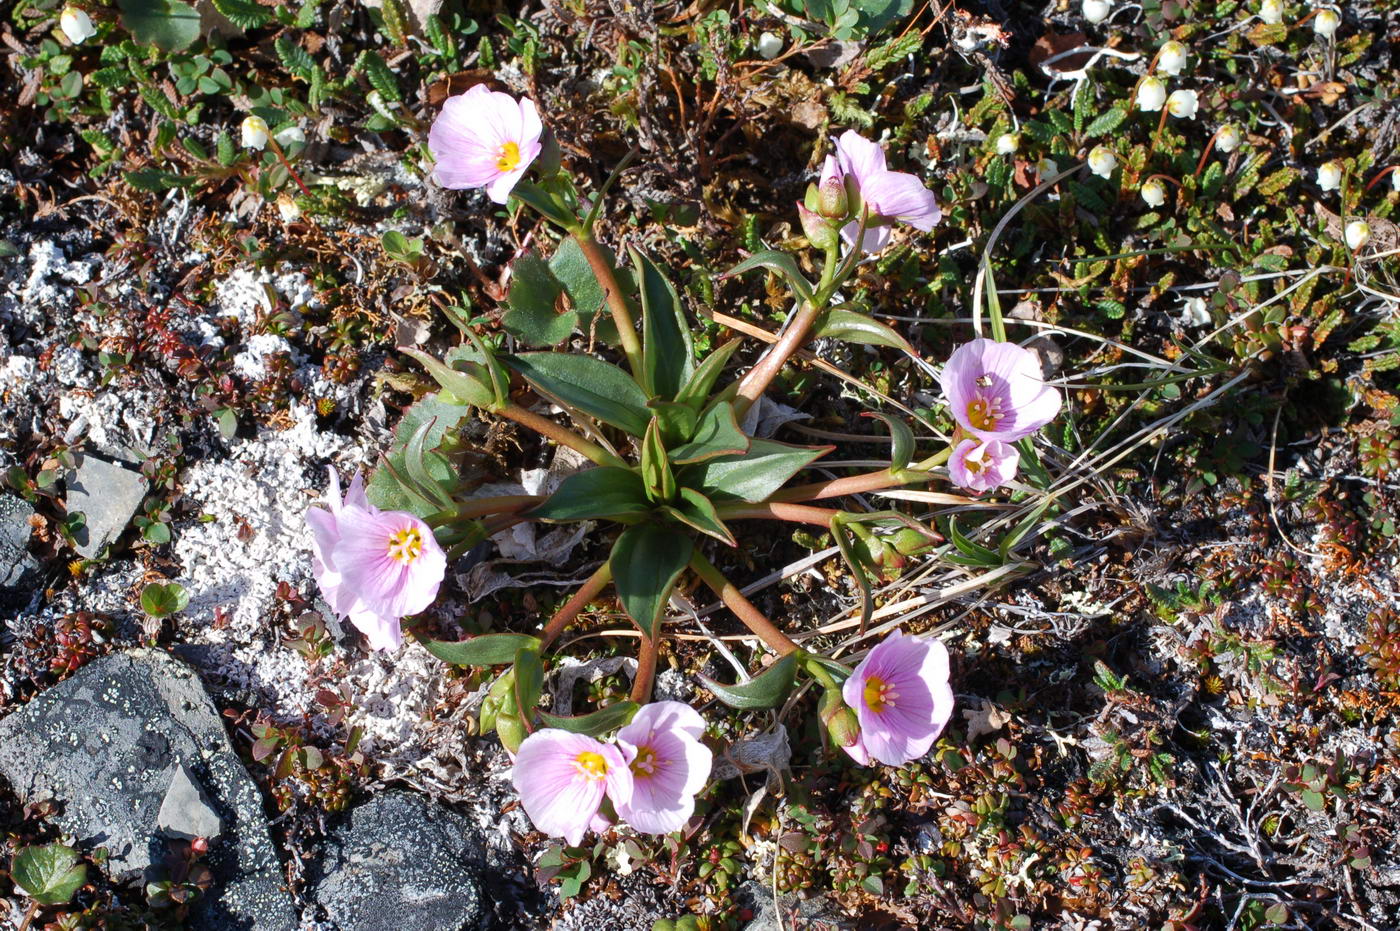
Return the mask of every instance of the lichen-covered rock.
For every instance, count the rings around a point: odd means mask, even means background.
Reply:
[[[489,918],[477,864],[484,851],[484,841],[464,819],[429,800],[404,792],[387,792],[352,810],[327,839],[311,894],[340,931],[455,931],[485,927]]]
[[[146,483],[141,473],[125,466],[89,456],[82,456],[75,472],[69,479],[65,506],[70,513],[83,512],[85,524],[75,531],[76,549],[85,559],[97,556],[105,546],[118,538],[139,508],[145,495]]]
[[[29,520],[35,511],[26,502],[12,495],[0,493],[0,605],[22,601],[29,588],[37,585],[40,566],[27,549],[31,531]]]
[[[167,843],[157,823],[178,768],[185,767],[202,788],[223,829],[205,861],[215,878],[212,889],[196,904],[189,926],[214,931],[254,928],[269,931],[296,928],[298,919],[281,879],[281,869],[268,830],[259,791],[229,743],[220,718],[193,669],[165,653],[147,648],[103,656],[0,721],[0,772],[24,801],[52,798],[63,803],[55,821],[87,848],[104,847],[110,852],[106,868],[114,879],[159,879]]]

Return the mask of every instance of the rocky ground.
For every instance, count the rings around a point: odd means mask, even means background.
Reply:
[[[693,912],[727,928],[1400,928],[1400,850],[1393,825],[1400,751],[1400,585],[1395,536],[1400,313],[1391,215],[1400,199],[1382,170],[1395,160],[1397,16],[1388,3],[1346,8],[1336,44],[1316,40],[1300,6],[1281,37],[1231,2],[1127,10],[1100,28],[1074,6],[914,10],[873,36],[810,29],[748,5],[546,4],[519,12],[451,2],[438,12],[451,41],[399,33],[390,7],[311,3],[308,21],[269,20],[175,53],[119,54],[122,31],[93,6],[104,40],[75,49],[58,41],[51,10],[20,3],[6,21],[0,148],[0,815],[7,837],[0,891],[13,926],[30,906],[9,875],[20,849],[65,838],[80,849],[90,877],[73,900],[39,913],[52,928],[638,928]],[[703,338],[718,338],[713,310],[775,328],[785,308],[777,285],[718,278],[744,251],[797,239],[791,206],[813,173],[816,141],[850,125],[881,137],[939,193],[947,215],[933,235],[905,237],[860,276],[859,294],[935,361],[970,333],[965,313],[988,234],[1029,188],[1040,156],[1069,163],[1097,141],[1116,145],[1125,168],[1109,187],[1084,174],[1018,215],[992,258],[1003,301],[1065,387],[1069,412],[1042,440],[1053,501],[1014,574],[987,582],[936,557],[914,561],[877,593],[877,625],[943,636],[953,654],[958,714],[932,754],[901,769],[861,769],[821,751],[812,713],[726,713],[696,677],[730,673],[719,643],[748,656],[737,626],[697,591],[672,606],[676,631],[656,693],[704,706],[720,766],[694,833],[665,841],[612,834],[562,855],[520,812],[499,741],[475,736],[482,676],[443,665],[412,639],[394,654],[373,654],[318,601],[303,514],[326,486],[326,470],[374,469],[403,410],[425,387],[394,347],[443,344],[439,304],[457,300],[493,333],[510,261],[547,234],[474,194],[448,195],[425,181],[421,134],[449,88],[484,76],[537,99],[577,173],[596,182],[634,144],[640,159],[606,203],[603,239],[640,245],[671,263]],[[518,530],[462,558],[424,625],[437,637],[535,628],[606,552],[592,537]],[[850,613],[858,594],[827,538],[763,530],[728,559],[761,608],[816,645],[847,652],[863,643]],[[1160,29],[1191,43],[1204,108],[1244,124],[1250,143],[1227,158],[1204,151],[1208,134],[1141,114],[1097,120],[1131,94]],[[858,416],[868,397],[810,369],[784,385],[767,425],[792,442],[872,432]],[[581,619],[573,663],[550,673],[555,705],[626,689],[619,612],[600,602]],[[563,463],[509,424],[478,418],[466,427],[467,464],[484,486],[541,488]],[[824,341],[817,353],[849,375],[936,419],[938,394],[927,365]],[[272,159],[220,155],[248,105],[282,107],[307,134],[294,184]],[[1140,201],[1138,157],[1181,187],[1161,212]],[[1378,243],[1355,255],[1340,245],[1335,213],[1369,216]],[[1054,75],[1039,63],[1082,44],[1116,50],[1074,70]],[[1346,191],[1318,190],[1317,165],[1345,161]],[[1191,379],[1142,387],[1183,357],[1199,364]],[[152,583],[175,585],[173,611],[142,601]],[[391,249],[387,232],[422,240],[418,258]],[[997,156],[993,141],[1019,126],[1020,152]],[[765,32],[794,54],[764,58]],[[200,86],[217,68],[237,86]],[[1003,45],[968,42],[1001,27]]]

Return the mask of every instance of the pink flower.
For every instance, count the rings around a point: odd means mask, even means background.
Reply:
[[[507,94],[491,91],[485,84],[477,84],[461,95],[448,98],[430,130],[428,144],[437,164],[433,176],[441,186],[452,189],[484,188],[491,201],[500,204],[507,203],[509,194],[541,150],[540,138],[543,130],[534,102],[527,98],[519,101]]]
[[[954,697],[950,687],[948,654],[941,641],[917,639],[896,631],[869,653],[843,685],[842,697],[854,709],[860,727],[859,740],[845,750],[859,763],[868,764],[873,759],[891,766],[900,766],[927,753],[945,726],[952,712]]]
[[[367,501],[361,477],[357,473],[342,501],[337,474],[331,469],[326,509],[309,508],[306,517],[313,534],[313,573],[329,605],[338,616],[347,617],[368,639],[372,650],[396,649],[403,642],[399,619],[425,610],[435,599],[445,571],[446,559],[429,526],[408,512],[379,510]]]
[[[603,827],[607,821],[597,819],[605,793],[620,810],[633,795],[633,777],[621,750],[587,736],[558,729],[541,729],[528,736],[520,745],[512,772],[512,780],[527,814],[537,829],[551,836],[562,837],[571,845],[578,845],[589,828]]]
[[[829,156],[823,170],[822,183],[826,182],[839,171],[841,177],[854,179],[862,200],[870,215],[862,245],[863,252],[877,251],[889,242],[888,222],[892,220],[904,222],[922,231],[929,231],[941,218],[941,211],[934,196],[915,175],[887,170],[883,148],[849,129],[838,139],[836,157]],[[858,221],[852,221],[843,228],[842,237],[850,246],[859,227]]]
[[[953,352],[940,376],[941,386],[955,420],[963,430],[985,441],[1013,442],[1032,433],[1051,421],[1058,413],[1061,401],[1058,391],[1044,384],[1039,363],[1034,353],[1014,344],[982,338],[963,345]]]
[[[996,440],[985,442],[970,438],[961,440],[955,447],[949,462],[949,473],[954,484],[980,494],[1007,483],[1015,476],[1019,460],[1019,452],[1007,443]]]
[[[630,800],[616,804],[619,816],[639,832],[664,835],[682,828],[694,812],[694,797],[704,786],[711,772],[712,752],[699,741],[704,731],[704,719],[690,706],[680,702],[665,701],[649,704],[638,711],[631,722],[617,733],[618,743],[630,760],[633,788]]]

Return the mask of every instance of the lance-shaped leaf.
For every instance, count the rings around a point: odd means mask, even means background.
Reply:
[[[505,358],[506,363],[520,374],[537,390],[587,415],[639,437],[643,436],[651,419],[651,413],[647,408],[647,396],[634,379],[618,367],[590,356],[548,352],[530,352]]]
[[[742,274],[752,269],[762,267],[778,273],[786,280],[797,298],[802,301],[811,301],[814,294],[814,288],[801,272],[794,258],[791,254],[774,250],[765,250],[756,253],[732,268],[722,276],[726,278]]]
[[[883,413],[867,412],[865,416],[874,417],[883,421],[889,428],[892,442],[891,451],[891,471],[896,472],[906,469],[912,460],[914,454],[915,438],[912,429],[904,422]]]
[[[480,363],[462,362],[456,364],[462,368],[451,366],[423,351],[409,347],[400,347],[400,351],[419,361],[443,389],[462,402],[476,407],[489,409],[494,405],[496,398],[490,374]]]
[[[691,538],[679,530],[654,524],[642,524],[628,529],[619,536],[610,554],[610,566],[615,587],[623,608],[647,637],[654,636],[673,588],[689,562],[693,549]]]
[[[833,338],[852,343],[890,347],[914,355],[914,349],[902,335],[892,328],[862,313],[848,309],[834,308],[822,315],[813,329],[813,338]]]
[[[649,512],[652,508],[641,477],[634,471],[617,467],[598,467],[584,470],[567,477],[550,497],[527,513],[531,519],[550,521],[572,521],[596,519],[635,520]]]
[[[676,397],[677,402],[692,406],[698,411],[706,402],[715,383],[726,365],[743,342],[736,338],[713,350],[697,368]]]
[[[738,423],[732,402],[722,402],[708,409],[700,419],[689,442],[677,446],[670,451],[671,460],[679,465],[692,464],[719,457],[746,453],[750,449],[751,438],[744,434]]]
[[[834,448],[830,446],[818,447],[800,447],[754,437],[748,451],[742,455],[721,457],[685,467],[677,474],[680,486],[698,489],[713,499],[738,499],[753,503],[765,500],[781,487],[796,473]]]
[[[518,651],[527,648],[539,649],[540,643],[539,638],[527,635],[508,633],[494,633],[473,637],[463,641],[440,641],[428,639],[419,639],[426,650],[439,659],[452,665],[485,667],[513,662]]]
[[[366,489],[370,502],[383,510],[405,510],[424,518],[442,509],[437,495],[431,495],[417,487],[424,473],[445,495],[450,495],[459,482],[458,472],[449,456],[440,451],[465,418],[470,416],[472,409],[447,392],[438,392],[424,397],[406,410],[395,429],[393,447],[384,455],[388,466],[375,469]],[[418,446],[422,455],[417,465],[418,480],[411,478],[406,458],[409,445],[426,425]]]
[[[793,687],[798,666],[799,651],[794,651],[776,660],[761,674],[745,682],[732,685],[725,685],[705,676],[700,676],[702,683],[723,703],[737,709],[746,710],[768,709],[776,707],[786,700]]]
[[[690,488],[680,488],[676,499],[671,506],[664,508],[667,513],[676,519],[731,546],[736,546],[737,542],[732,533],[719,517],[713,503],[700,492]]]
[[[454,501],[439,483],[429,468],[426,457],[431,451],[424,445],[435,424],[434,420],[428,420],[420,425],[410,438],[404,449],[403,460],[408,479],[414,484],[414,490],[436,503],[440,509],[452,508]]]
[[[564,229],[571,231],[579,226],[579,219],[560,202],[541,188],[530,182],[521,180],[511,189],[510,197],[527,205],[544,217]]]
[[[515,655],[513,696],[522,722],[529,729],[532,716],[538,704],[542,691],[544,673],[538,646],[520,648]]]
[[[662,504],[669,502],[674,498],[677,488],[674,476],[661,435],[658,418],[653,417],[642,442],[640,471],[645,491],[651,501]]]
[[[622,701],[599,709],[587,714],[575,716],[563,716],[541,711],[540,715],[545,726],[596,737],[600,737],[630,722],[641,705],[631,701]]]
[[[679,445],[689,440],[695,433],[699,419],[699,411],[686,404],[658,399],[652,399],[649,403],[649,407],[659,422],[662,437],[668,446]]]
[[[642,380],[650,396],[673,400],[694,372],[694,352],[689,325],[679,297],[670,281],[655,263],[635,249],[630,252],[639,278],[643,323],[643,367]]]
[[[982,567],[997,567],[1003,565],[1004,561],[1000,554],[977,543],[964,535],[957,524],[956,518],[950,516],[947,523],[948,531],[947,536],[961,555],[948,554],[943,557],[948,561],[963,565]]]

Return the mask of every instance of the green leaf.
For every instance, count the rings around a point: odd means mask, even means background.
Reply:
[[[641,706],[631,701],[621,701],[587,714],[575,716],[560,716],[541,711],[540,716],[546,726],[595,737],[600,737],[628,723]]]
[[[200,36],[200,16],[195,8],[181,0],[119,0],[122,24],[129,30],[137,42],[153,45],[165,52],[179,51],[189,46]]]
[[[425,639],[420,640],[425,649],[440,660],[453,665],[485,667],[514,662],[518,652],[523,649],[539,649],[540,639],[528,635],[508,633],[495,633],[482,635],[456,642]]]
[[[662,504],[669,502],[674,498],[676,491],[676,484],[666,450],[661,438],[659,418],[653,417],[644,437],[641,449],[641,461],[640,470],[645,490],[649,499]]]
[[[633,378],[619,368],[591,356],[548,352],[533,352],[506,357],[503,361],[519,373],[537,390],[572,408],[640,438],[645,434],[652,415],[647,408],[647,395]]]
[[[42,846],[28,847],[19,852],[14,858],[10,873],[13,883],[41,905],[57,905],[69,902],[86,881],[87,871],[86,864],[81,863],[78,851],[74,848],[55,843]]]
[[[309,82],[312,74],[316,67],[315,61],[305,49],[287,36],[278,36],[274,43],[274,48],[287,70],[293,75]]]
[[[671,401],[653,399],[647,404],[659,422],[662,436],[669,448],[688,441],[694,435],[698,425],[699,413],[689,405]]]
[[[251,0],[211,0],[214,8],[236,26],[246,31],[259,28],[266,24],[271,18],[270,11]]]
[[[892,328],[858,311],[840,308],[833,308],[824,314],[814,327],[813,338],[827,337],[864,345],[875,345],[896,349],[914,356],[914,349],[901,334]]]
[[[151,617],[162,618],[181,611],[188,605],[189,595],[179,583],[165,583],[151,582],[143,588],[140,599],[143,611]]]
[[[678,475],[679,485],[701,490],[714,499],[739,499],[753,503],[763,501],[780,488],[797,472],[830,451],[833,447],[799,447],[764,439],[754,438],[747,453],[735,456],[726,456],[683,468]]]
[[[720,277],[725,278],[740,275],[753,269],[761,267],[777,273],[786,280],[799,301],[811,301],[814,295],[813,286],[802,274],[794,258],[791,254],[774,250],[765,250],[756,253],[732,268]]]
[[[577,315],[579,329],[596,333],[599,339],[611,345],[617,342],[618,336],[611,319],[605,318],[594,323],[594,318],[604,306],[606,295],[576,238],[568,237],[562,241],[549,261],[550,270],[562,285]],[[613,268],[620,286],[626,291],[630,283],[626,269],[616,269],[614,255],[607,247],[600,244],[598,248]]]
[[[542,690],[544,673],[538,646],[527,646],[519,649],[516,654],[514,664],[514,692],[515,704],[523,722],[528,725],[538,705]]]
[[[511,284],[508,297],[509,309],[501,318],[502,327],[530,346],[553,346],[568,338],[579,324],[578,313],[572,310],[558,311],[558,302],[565,289],[548,265],[531,251],[517,260],[511,265]]]
[[[438,502],[442,495],[451,495],[460,484],[460,475],[452,459],[440,451],[450,432],[457,430],[462,422],[470,416],[472,407],[460,403],[450,392],[438,392],[426,396],[405,411],[394,431],[394,443],[384,457],[388,467],[376,468],[365,489],[371,503],[385,510],[405,510],[424,518],[444,508]],[[410,444],[423,426],[427,427],[417,448],[420,461],[411,468],[408,462]],[[416,488],[430,483],[440,489],[440,494],[428,488]],[[414,487],[404,486],[407,481]]]
[[[400,351],[420,362],[443,389],[464,403],[489,410],[495,406],[496,397],[490,379],[490,373],[480,363],[462,363],[450,365],[423,351],[410,347],[400,347]]]
[[[670,451],[671,460],[679,465],[697,463],[722,456],[742,455],[750,449],[751,439],[741,431],[732,402],[723,402],[712,407],[701,417],[692,435],[690,442],[679,445]]]
[[[865,416],[876,417],[883,421],[889,428],[892,440],[891,457],[891,471],[897,471],[907,469],[913,457],[915,446],[915,438],[912,429],[903,421],[885,414],[876,412],[868,412]]]
[[[681,488],[673,505],[664,508],[665,512],[678,520],[731,546],[736,546],[737,542],[732,533],[719,517],[713,503],[700,492],[689,488]]]
[[[713,350],[696,369],[684,387],[676,396],[676,402],[692,405],[697,410],[705,404],[716,381],[731,358],[741,345],[743,340],[735,339]]]
[[[366,50],[361,53],[357,64],[373,88],[378,91],[385,103],[397,103],[402,101],[402,95],[393,72],[378,53],[371,50]]]
[[[1323,795],[1319,792],[1313,789],[1304,789],[1301,794],[1301,798],[1305,806],[1312,811],[1323,811],[1325,807],[1325,801]]]
[[[966,565],[989,567],[997,567],[1003,565],[1003,560],[998,553],[972,541],[963,534],[957,524],[956,517],[950,516],[947,523],[948,531],[947,537],[963,555],[962,557],[950,556],[946,557],[951,561]]]
[[[1129,111],[1123,106],[1115,106],[1102,113],[1088,124],[1084,131],[1086,137],[1093,138],[1105,135],[1118,128],[1126,119]]]
[[[794,651],[776,660],[762,673],[745,682],[730,686],[722,684],[705,676],[700,676],[702,683],[723,703],[739,710],[752,710],[773,708],[785,701],[793,686],[798,666],[798,651]]]
[[[426,497],[434,501],[443,509],[451,508],[454,502],[450,494],[446,492],[429,469],[426,458],[431,449],[424,445],[436,424],[433,418],[422,423],[410,438],[404,449],[403,460],[408,478],[414,482],[416,489]]]
[[[568,476],[550,497],[527,514],[532,520],[569,521],[596,519],[609,519],[623,521],[640,518],[652,509],[642,479],[636,472],[618,467],[596,467]]]
[[[653,524],[642,524],[628,529],[619,536],[611,552],[610,563],[614,584],[623,608],[647,637],[654,636],[674,586],[689,562],[693,549],[691,538],[682,532]]]
[[[671,400],[680,392],[694,371],[694,351],[689,325],[679,297],[672,284],[657,265],[634,248],[631,253],[640,283],[643,330],[643,383],[651,396]]]
[[[572,231],[578,224],[578,219],[562,204],[547,192],[530,182],[522,180],[510,191],[510,197],[525,204],[547,219],[564,229]]]
[[[151,168],[125,172],[124,177],[128,185],[138,190],[155,193],[159,193],[178,187],[189,187],[199,179],[192,175],[180,175],[161,169]]]

